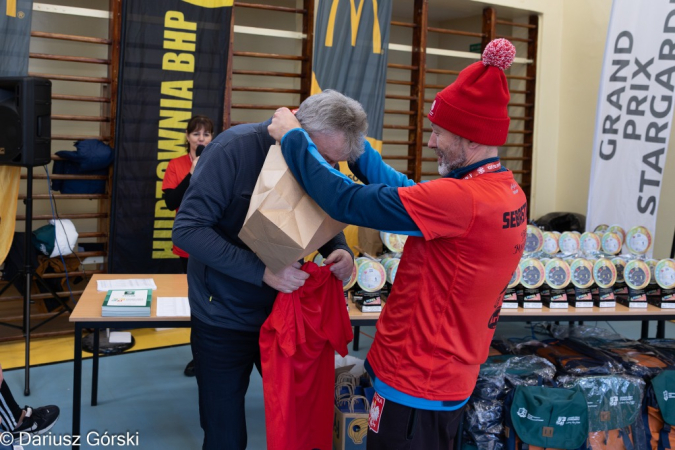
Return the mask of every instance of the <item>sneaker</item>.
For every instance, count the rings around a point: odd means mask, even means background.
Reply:
[[[21,424],[11,432],[16,439],[20,437],[20,433],[28,433],[32,435],[37,434],[43,434],[52,428],[59,418],[60,411],[58,407],[54,405],[50,405],[36,408],[25,406],[26,414]]]
[[[187,365],[184,370],[184,375],[190,377],[194,377],[195,375],[195,365],[194,360],[191,360]]]

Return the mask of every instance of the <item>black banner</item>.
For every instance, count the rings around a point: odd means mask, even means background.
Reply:
[[[185,132],[189,119],[197,113],[210,117],[218,129],[222,125],[224,97],[233,0],[166,0],[160,1],[128,0],[124,2],[122,44],[117,124],[109,256],[109,272],[114,273],[179,273],[181,269],[177,258],[172,252],[171,232],[175,214],[166,208],[161,189],[164,173],[169,161],[186,153]]]

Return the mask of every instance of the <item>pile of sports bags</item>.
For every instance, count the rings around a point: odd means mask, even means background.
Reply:
[[[602,329],[582,326],[572,327],[549,326],[551,338],[522,341],[493,341],[493,354],[481,368],[476,387],[467,406],[462,427],[462,450],[552,450],[559,449],[582,450],[675,450],[675,340],[652,340],[632,341]]]

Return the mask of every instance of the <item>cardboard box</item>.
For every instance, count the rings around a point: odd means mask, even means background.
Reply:
[[[240,239],[259,257],[272,272],[276,272],[313,252],[339,233],[346,225],[330,218],[303,190],[293,176],[284,159],[279,145],[272,145],[270,149],[254,189],[245,221],[239,234]]]

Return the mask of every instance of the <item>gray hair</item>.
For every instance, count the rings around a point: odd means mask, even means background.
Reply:
[[[327,134],[344,133],[348,150],[345,158],[353,163],[364,151],[364,140],[368,127],[367,116],[362,106],[359,102],[333,90],[328,89],[320,93],[310,96],[301,104],[296,114],[297,119],[308,134],[316,133]]]

